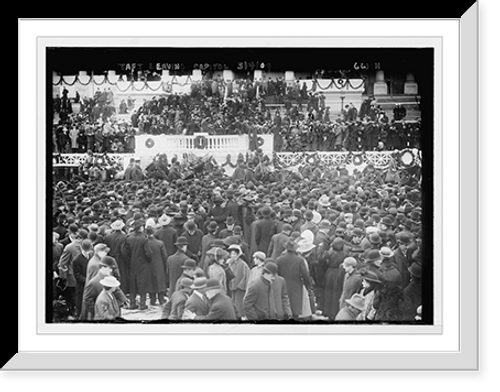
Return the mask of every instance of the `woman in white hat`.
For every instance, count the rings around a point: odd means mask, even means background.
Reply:
[[[106,321],[114,320],[121,316],[121,311],[119,306],[117,300],[114,295],[115,290],[120,286],[120,282],[116,278],[112,276],[106,276],[99,282],[103,287],[103,289],[97,298],[95,304],[94,316],[94,320],[108,320]]]

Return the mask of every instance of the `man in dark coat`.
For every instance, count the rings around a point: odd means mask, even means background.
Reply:
[[[133,232],[128,235],[123,247],[123,251],[124,257],[130,262],[130,278],[129,282],[130,298],[130,309],[137,309],[136,296],[138,293],[140,299],[139,310],[147,310],[146,300],[147,294],[152,291],[150,264],[148,255],[150,252],[147,238],[144,234],[144,228],[145,222],[141,219],[134,222]]]
[[[180,279],[179,288],[165,305],[163,309],[161,318],[171,320],[181,320],[185,310],[186,303],[192,292],[191,286],[193,282],[191,279],[185,277]]]
[[[108,246],[109,250],[108,255],[116,259],[118,267],[121,285],[120,286],[121,290],[127,294],[129,291],[129,273],[130,265],[126,261],[121,252],[124,244],[126,240],[126,234],[122,230],[125,225],[123,221],[119,219],[111,224],[111,228],[113,232],[107,235],[104,240],[104,243]]]
[[[163,305],[165,301],[165,295],[167,286],[166,279],[166,266],[168,257],[163,242],[154,237],[155,230],[151,227],[146,228],[146,233],[148,240],[149,251],[148,256],[150,259],[152,289],[150,293],[150,306],[156,306],[158,300],[159,305]]]
[[[155,237],[160,240],[164,243],[167,254],[169,256],[173,255],[177,250],[175,243],[177,240],[178,235],[176,230],[170,226],[169,226],[171,222],[171,218],[164,214],[159,218],[158,222],[162,227],[155,233]]]
[[[404,317],[405,320],[413,320],[417,314],[417,309],[422,303],[422,268],[420,264],[413,262],[409,268],[410,278],[410,282],[408,286],[403,290],[405,301],[405,305],[406,311]]]
[[[225,222],[225,227],[224,229],[220,231],[219,236],[220,240],[228,237],[233,236],[234,233],[235,221],[233,217],[234,216],[228,215]]]
[[[208,224],[207,229],[208,233],[202,237],[201,248],[201,255],[200,264],[199,266],[203,268],[205,263],[206,253],[209,249],[211,245],[217,238],[216,236],[217,224],[215,221],[212,221]]]
[[[293,318],[298,319],[302,312],[303,289],[309,290],[312,289],[313,285],[312,281],[303,258],[299,257],[296,252],[297,248],[297,244],[293,241],[290,240],[287,244],[286,253],[278,258],[275,263],[278,265],[278,274],[285,279]]]
[[[206,287],[207,279],[206,277],[199,277],[194,279],[193,284],[190,288],[193,290],[191,295],[186,302],[185,306],[185,310],[188,310],[194,313],[198,316],[205,316],[209,313],[210,307],[210,303],[208,299],[205,295],[204,291]]]
[[[201,257],[201,248],[203,233],[197,226],[193,221],[189,221],[184,224],[185,231],[182,234],[182,236],[186,237],[188,242],[188,256],[194,255],[198,261]]]
[[[176,284],[178,280],[181,276],[183,272],[182,266],[186,260],[190,259],[186,254],[188,243],[187,239],[181,236],[177,240],[175,244],[177,248],[176,253],[168,257],[167,262],[167,274],[169,282],[168,296],[170,299],[173,293],[174,293]]]
[[[199,316],[188,310],[184,311],[186,319],[204,320],[211,321],[232,321],[236,320],[236,315],[234,306],[231,298],[226,295],[224,290],[216,279],[208,279],[205,290],[205,294],[210,302],[210,306],[208,314],[205,316]]]
[[[100,267],[99,271],[86,285],[83,292],[82,309],[80,316],[80,319],[90,321],[94,319],[95,303],[96,299],[104,288],[100,282],[105,276],[112,276],[114,266],[116,262],[112,257],[106,256],[100,260]],[[114,294],[120,307],[121,307],[127,304],[127,299],[124,293],[118,288],[114,293]]]
[[[410,245],[411,241],[406,232],[401,232],[396,235],[396,239],[398,246],[397,250],[394,251],[394,264],[400,273],[402,278],[401,287],[403,290],[410,282],[410,275],[408,269],[410,266],[410,256],[408,252],[408,246]]]
[[[282,255],[286,248],[286,244],[290,239],[290,237],[292,230],[291,224],[285,223],[282,227],[281,232],[274,234],[271,238],[269,246],[267,252],[267,256],[276,261],[278,257]]]
[[[93,249],[90,240],[86,239],[81,242],[81,254],[77,256],[73,261],[73,268],[74,276],[76,280],[75,297],[75,302],[76,314],[78,318],[81,313],[82,304],[84,288],[86,283],[87,267],[89,261],[93,254]]]
[[[241,226],[242,224],[242,218],[240,214],[240,206],[234,199],[234,191],[230,190],[229,189],[226,193],[226,197],[227,199],[225,207],[229,218],[230,215],[234,220],[234,224],[237,225]],[[226,225],[227,227],[227,223],[226,221]]]
[[[255,229],[255,237],[256,251],[260,251],[265,253],[268,252],[270,242],[273,235],[276,234],[276,228],[274,223],[271,217],[271,207],[265,206],[262,210],[263,219],[256,222]]]
[[[345,271],[343,286],[343,290],[341,296],[339,300],[339,307],[340,309],[344,308],[347,304],[346,300],[350,299],[353,295],[360,292],[362,288],[362,279],[356,270],[357,262],[355,258],[351,257],[344,258],[344,260],[342,265]]]
[[[261,276],[250,283],[243,300],[243,302],[245,317],[249,320],[270,320],[271,305],[270,301],[271,295],[271,283],[276,277],[264,266]],[[275,309],[273,313],[276,313]]]

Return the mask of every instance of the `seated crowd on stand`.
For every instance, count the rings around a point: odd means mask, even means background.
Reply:
[[[421,217],[423,209],[418,175],[392,163],[388,169],[376,169],[371,165],[350,175],[342,166],[309,176],[282,171],[278,177],[259,177],[243,157],[231,177],[224,174],[222,170],[205,170],[197,175],[175,159],[167,167],[166,177],[151,176],[132,161],[125,171],[125,179],[107,182],[71,180],[55,183],[53,189],[53,297],[54,321],[81,320],[121,320],[123,309],[146,310],[160,306],[161,319],[177,321],[311,320],[350,321],[412,321],[421,318],[422,278],[433,261],[423,254]],[[154,170],[163,170],[160,159]]]
[[[113,105],[113,94],[110,90],[98,91],[92,99],[75,97],[75,102],[82,104],[79,114],[72,114],[70,100],[64,92],[62,98],[57,97],[54,102],[54,111],[59,114],[60,120],[53,130],[53,148],[55,152],[109,152],[114,153],[135,152],[135,134],[168,135],[192,135],[198,132],[205,132],[211,135],[243,135],[274,134],[274,151],[358,151],[395,150],[407,148],[420,148],[421,122],[405,122],[406,110],[403,105],[395,105],[392,121],[372,97],[365,99],[358,110],[351,104],[345,105],[340,116],[332,118],[329,107],[325,106],[325,96],[322,91],[308,91],[306,85],[298,80],[289,86],[281,77],[275,80],[267,79],[258,83],[245,79],[238,79],[225,87],[221,79],[208,79],[192,84],[190,94],[162,94],[144,102],[136,110],[133,99],[122,100],[118,108],[118,113],[130,113],[130,123],[119,121],[114,115],[116,111]]]

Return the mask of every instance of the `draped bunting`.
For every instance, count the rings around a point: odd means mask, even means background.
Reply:
[[[52,85],[55,86],[63,85],[72,86],[76,84],[77,82],[84,86],[86,86],[93,82],[96,86],[101,86],[104,84],[108,84],[112,86],[116,86],[120,92],[126,92],[131,89],[137,91],[142,91],[146,89],[153,91],[158,91],[163,87],[164,83],[161,81],[123,81],[123,75],[118,76],[114,82],[106,75],[93,75],[80,78],[80,75],[75,75],[73,81],[66,81],[63,76],[59,74],[59,80]],[[366,80],[362,80],[358,86],[353,85],[349,79],[343,79],[341,78],[336,80],[332,78],[327,86],[322,86],[317,78],[314,77],[312,87],[307,92],[314,92],[318,89],[323,91],[328,90],[333,86],[339,90],[344,88],[354,90],[358,90],[364,87]],[[179,81],[180,77],[173,75],[171,81],[166,83],[171,86],[172,85],[186,86],[195,83],[200,84],[203,82],[194,81],[189,74],[184,82]],[[234,82],[231,81],[218,81],[225,87]],[[128,85],[124,88],[122,83],[128,83]],[[154,86],[158,83],[157,87]]]

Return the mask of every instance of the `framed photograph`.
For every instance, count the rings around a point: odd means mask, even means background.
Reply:
[[[37,247],[20,247],[19,350],[3,369],[26,370],[474,370],[478,367],[477,238],[477,54],[478,6],[475,2],[462,16],[448,19],[218,20],[21,20],[21,93],[32,115],[21,119],[21,135],[29,135],[21,169],[21,214],[37,216]],[[63,34],[73,22],[93,34]],[[141,35],[130,37],[130,26],[140,26]]]

